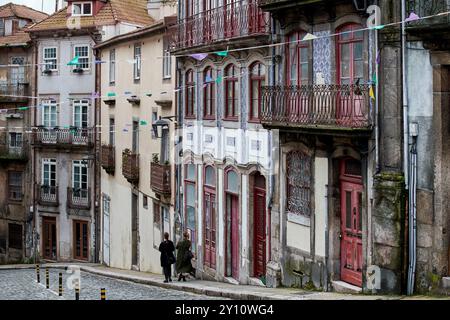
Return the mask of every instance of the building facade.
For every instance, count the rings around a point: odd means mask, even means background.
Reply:
[[[154,18],[155,22],[136,31],[112,38],[96,47],[101,58],[110,61],[101,67],[101,123],[102,131],[101,162],[103,169],[101,175],[102,203],[102,262],[111,267],[157,273],[161,273],[159,246],[166,231],[173,237],[175,225],[174,205],[176,192],[174,174],[174,153],[173,149],[176,118],[174,93],[175,79],[175,60],[170,54],[169,49],[170,39],[169,30],[176,22],[175,7],[152,4],[149,8],[149,14]]]
[[[37,76],[36,107],[32,118],[33,128],[33,169],[35,230],[37,234],[35,249],[43,259],[55,261],[79,260],[84,261],[98,261],[100,246],[100,168],[98,158],[99,131],[97,127],[99,116],[97,105],[99,101],[96,94],[96,74],[101,63],[94,54],[93,47],[100,42],[122,33],[132,31],[153,21],[147,14],[147,2],[135,0],[123,1],[67,1],[67,6],[44,20],[28,28],[37,49],[35,60]]]
[[[36,84],[33,75],[33,68],[29,66],[33,62],[34,50],[30,37],[22,30],[29,24],[38,22],[47,17],[46,14],[27,7],[10,3],[6,5],[0,6],[0,65],[0,118],[0,181],[2,181],[0,195],[0,264],[5,263],[23,262],[30,254],[30,249],[32,245],[32,228],[30,216],[30,206],[32,202],[31,178],[32,178],[29,138],[30,122],[32,99],[29,98]]]

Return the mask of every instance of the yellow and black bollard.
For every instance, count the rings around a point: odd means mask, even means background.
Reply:
[[[62,273],[59,273],[59,296],[61,297],[63,294],[63,282]]]
[[[37,283],[40,283],[40,267],[37,263],[36,265],[36,269]]]
[[[101,300],[106,300],[106,290],[107,289],[103,288],[101,290]]]
[[[46,289],[49,289],[50,288],[49,283],[49,270],[50,269],[46,268]]]
[[[79,284],[77,284],[75,288],[75,300],[79,300],[80,295],[80,291]]]

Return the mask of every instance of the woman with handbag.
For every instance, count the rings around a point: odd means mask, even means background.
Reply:
[[[160,262],[164,272],[165,279],[164,283],[172,282],[171,275],[171,265],[175,263],[176,260],[174,254],[175,248],[173,243],[169,238],[169,233],[165,232],[167,233],[164,233],[164,239],[161,243],[159,247],[159,251],[161,252]]]
[[[189,274],[192,270],[192,266],[191,261],[193,257],[191,250],[191,242],[189,239],[189,234],[186,230],[183,234],[184,239],[177,244],[177,256],[176,269],[179,274],[178,281],[186,281],[186,276],[182,273],[187,273]]]

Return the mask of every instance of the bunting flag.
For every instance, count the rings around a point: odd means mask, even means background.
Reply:
[[[318,39],[318,37],[310,33],[307,33],[303,39],[303,41],[313,40]]]
[[[205,59],[208,55],[209,54],[203,53],[196,53],[198,54],[194,54],[188,55],[191,57],[199,61],[201,61]]]
[[[218,76],[216,80],[217,85],[218,84],[222,82],[223,78],[222,76]]]
[[[144,120],[141,120],[140,123],[141,126],[145,126],[148,125],[148,122]]]
[[[27,111],[29,108],[30,107],[19,107],[19,111]]]
[[[168,93],[165,91],[160,93],[162,95],[164,95]]]
[[[79,64],[79,57],[77,56],[66,65],[71,66],[75,66]]]
[[[383,25],[377,25],[379,26],[374,26],[373,29],[378,30],[384,29],[386,27]]]
[[[114,97],[117,95],[115,93],[111,92],[106,95],[109,97]]]
[[[210,75],[206,75],[205,80],[206,85],[207,83],[214,82],[214,81]]]
[[[220,52],[215,52],[216,55],[223,57],[227,57],[228,55],[228,51],[218,51]]]
[[[124,128],[123,131],[125,133],[129,132],[128,129]]]
[[[380,65],[381,61],[381,52],[380,49],[377,53],[376,61],[377,65]]]
[[[91,95],[91,99],[99,99],[100,98],[100,94],[97,92],[93,92]]]
[[[147,93],[146,95],[147,97],[151,97],[153,95],[151,93]]]
[[[99,60],[95,60],[95,64],[102,64],[107,62],[105,61]]]
[[[125,90],[124,95],[131,95],[132,93],[133,92],[126,91]]]
[[[374,101],[375,100],[375,96],[373,88],[373,86],[371,86],[369,92],[370,99],[371,97]]]
[[[419,20],[421,18],[418,15],[413,12],[412,12],[408,18],[404,20],[406,21],[404,22],[410,22]]]
[[[374,73],[372,79],[372,83],[375,85],[377,85],[377,78],[376,73]]]

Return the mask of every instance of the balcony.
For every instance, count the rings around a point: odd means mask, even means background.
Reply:
[[[217,45],[227,40],[236,39],[241,39],[251,37],[254,42],[256,36],[268,36],[270,31],[270,21],[269,16],[260,9],[258,1],[247,3],[239,1],[227,5],[204,11],[180,20],[176,26],[175,37],[173,45],[173,51],[177,51],[193,47]]]
[[[91,207],[91,190],[89,189],[84,189],[74,188],[68,187],[67,192],[67,206],[72,209],[89,210]]]
[[[24,103],[28,102],[28,97],[30,94],[30,86],[26,83],[15,83],[0,81],[0,102],[5,103],[17,103],[24,102]]]
[[[154,192],[159,194],[166,195],[166,196],[171,194],[171,165],[164,165],[157,163],[153,162],[151,165],[151,187]]]
[[[44,146],[67,147],[92,147],[94,144],[94,130],[89,128],[74,128],[70,129],[48,128],[39,128],[36,130],[34,130],[32,143],[36,146]]]
[[[11,142],[9,137],[4,133],[0,133],[0,161],[27,161],[29,156],[28,150],[28,143],[21,138],[18,140],[12,140]]]
[[[268,128],[317,130],[339,132],[350,131],[370,131],[372,124],[372,118],[368,85],[309,85],[305,86],[275,86],[263,88],[263,100],[261,120],[262,124]]]
[[[101,165],[104,170],[109,174],[114,174],[115,172],[115,147],[111,145],[102,145],[101,150]]]
[[[442,41],[442,34],[446,39],[450,39],[447,32],[450,28],[450,15],[446,14],[441,16],[414,21],[409,22],[407,25],[407,29],[410,33],[418,36],[421,38],[428,38]],[[406,4],[407,17],[410,13],[414,13],[422,18],[432,16],[440,13],[444,13],[450,11],[450,0],[409,0]]]
[[[139,181],[139,154],[134,153],[129,150],[124,150],[122,154],[122,172],[123,176],[127,179],[127,181],[133,184],[137,184]]]
[[[58,188],[59,187],[55,186],[37,185],[37,195],[38,203],[43,206],[51,206],[58,207],[59,205],[59,193]]]
[[[260,0],[260,7],[265,11],[275,11],[280,9],[284,9],[292,7],[298,7],[302,6],[315,5],[317,4],[326,2],[326,0],[296,0],[298,1],[290,0]]]

